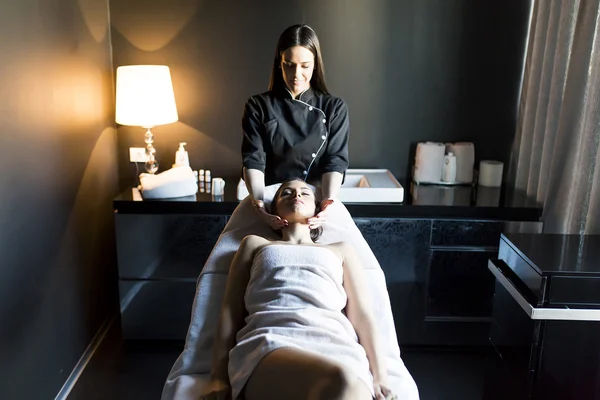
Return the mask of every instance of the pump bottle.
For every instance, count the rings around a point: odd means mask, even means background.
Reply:
[[[180,142],[182,143],[179,143],[179,148],[175,156],[175,166],[190,166],[188,153],[185,149],[184,146],[188,143],[184,142]]]

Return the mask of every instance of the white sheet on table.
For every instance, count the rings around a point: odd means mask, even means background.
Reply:
[[[219,315],[229,267],[242,239],[249,234],[255,234],[268,238],[277,239],[276,234],[258,218],[248,197],[237,207],[209,256],[199,277],[193,306],[190,326],[187,335],[184,349],[172,368],[163,389],[162,400],[197,400],[210,372],[212,353],[212,343]],[[329,216],[323,227],[323,234],[319,242],[325,244],[340,241],[350,242],[357,252],[365,269],[369,289],[372,295],[372,303],[382,340],[387,365],[390,384],[401,399],[418,400],[419,396],[416,384],[401,359],[391,308],[384,275],[378,262],[345,206],[339,202],[335,202],[328,210]],[[265,194],[266,204],[271,200],[279,184],[266,187]]]

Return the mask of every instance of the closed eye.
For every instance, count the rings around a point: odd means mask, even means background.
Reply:
[[[285,190],[281,193],[281,197],[293,195],[295,194],[291,191]],[[301,192],[301,195],[304,196],[309,196],[312,194],[309,192]]]
[[[297,64],[290,62],[284,62],[282,63],[284,67],[289,68],[295,67]],[[312,66],[308,63],[303,63],[301,64],[300,64],[302,68],[307,69],[311,67]]]

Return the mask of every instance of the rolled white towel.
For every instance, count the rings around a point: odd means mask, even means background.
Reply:
[[[415,166],[413,174],[413,180],[417,183],[439,183],[442,179],[442,174],[444,162],[445,146],[443,143],[431,142],[422,142],[417,145],[415,160]]]
[[[140,174],[140,190],[144,199],[176,198],[193,195],[197,193],[198,187],[196,183],[194,174],[190,167],[186,166],[173,168],[156,175],[144,173]]]

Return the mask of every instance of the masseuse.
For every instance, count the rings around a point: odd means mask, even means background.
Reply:
[[[326,219],[328,206],[332,204],[342,183],[344,174],[348,166],[348,151],[349,123],[347,107],[343,100],[330,95],[325,83],[324,68],[318,38],[313,29],[306,25],[295,25],[286,29],[278,39],[268,92],[251,97],[246,103],[242,122],[243,130],[242,153],[244,178],[254,205],[261,218],[273,228],[278,229],[286,225],[287,221],[268,212],[263,201],[265,186],[285,181],[292,178],[301,178],[308,183],[321,187],[321,212],[309,220],[311,229],[320,226]]]

